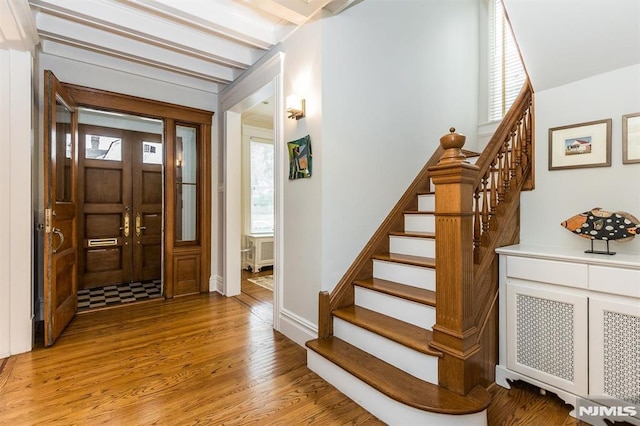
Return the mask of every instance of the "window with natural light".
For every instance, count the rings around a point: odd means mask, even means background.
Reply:
[[[489,23],[489,52],[490,56],[489,83],[489,121],[502,119],[519,93],[524,83],[526,75],[521,60],[519,52],[510,27],[505,15],[502,0],[490,0]]]
[[[251,233],[272,233],[274,229],[274,147],[273,142],[263,139],[252,137],[250,141],[250,225]]]

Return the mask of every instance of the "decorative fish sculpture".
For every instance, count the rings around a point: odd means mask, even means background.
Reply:
[[[637,218],[630,214],[625,212],[611,212],[603,210],[599,207],[592,210],[578,214],[562,222],[561,226],[581,237],[593,240],[624,242],[632,240],[638,234],[640,234],[640,222]]]

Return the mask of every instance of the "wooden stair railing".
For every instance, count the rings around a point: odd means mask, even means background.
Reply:
[[[371,279],[373,272],[372,260],[374,256],[389,252],[389,234],[404,231],[404,212],[417,210],[417,195],[430,191],[430,181],[434,182],[436,195],[436,323],[433,329],[432,347],[443,354],[438,364],[438,380],[440,386],[459,394],[468,395],[476,385],[487,386],[493,382],[495,366],[497,362],[497,301],[498,275],[495,248],[517,242],[519,237],[519,195],[521,190],[533,189],[533,92],[528,81],[474,166],[466,162],[461,135],[452,134],[444,136],[439,147],[368,242],[331,293],[324,291],[320,292],[318,334],[319,340],[333,336],[332,312],[354,304],[354,282]]]
[[[494,371],[497,360],[497,313],[498,265],[495,247],[518,243],[519,237],[519,219],[520,191],[533,188],[533,100],[531,88],[528,81],[474,166],[466,163],[461,149],[464,144],[464,137],[453,132],[440,140],[446,152],[438,165],[429,169],[435,187],[436,207],[436,319],[431,346],[445,354],[439,363],[439,385],[458,393],[466,394],[477,385],[487,386],[494,381]]]

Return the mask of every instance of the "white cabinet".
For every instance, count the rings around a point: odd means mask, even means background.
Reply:
[[[245,253],[244,268],[250,268],[254,272],[260,271],[265,266],[272,266],[274,261],[274,240],[272,234],[250,234],[245,236],[245,249],[242,251]]]
[[[628,255],[604,256],[572,251],[518,245],[497,249],[500,256],[500,360],[496,370],[496,383],[509,388],[508,380],[523,380],[555,393],[574,407],[581,400],[605,405],[620,404],[637,406],[637,417],[623,418],[630,423],[640,425],[640,255]]]

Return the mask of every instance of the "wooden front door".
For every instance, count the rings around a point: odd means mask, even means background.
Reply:
[[[77,309],[77,290],[76,269],[77,265],[76,226],[76,190],[75,179],[77,168],[76,137],[77,117],[77,108],[74,101],[57,79],[53,73],[45,71],[45,87],[44,142],[43,147],[45,192],[44,197],[45,215],[44,262],[44,334],[46,347],[52,345],[73,317]]]
[[[80,289],[138,281],[160,279],[161,271],[162,193],[162,135],[145,133],[92,125],[79,125],[80,175],[80,244],[82,248],[79,261],[80,271]]]

